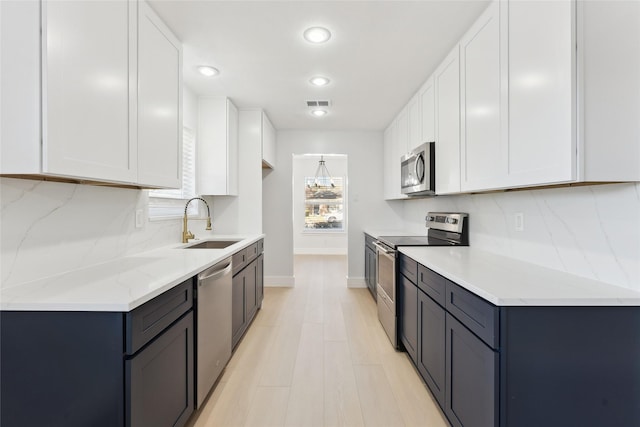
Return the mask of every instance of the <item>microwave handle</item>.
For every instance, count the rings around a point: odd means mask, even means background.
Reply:
[[[424,157],[422,153],[420,153],[417,157],[414,167],[416,177],[419,183],[422,183],[424,179],[425,171],[425,164]],[[419,169],[419,166],[420,162],[422,165],[422,170],[420,173]]]

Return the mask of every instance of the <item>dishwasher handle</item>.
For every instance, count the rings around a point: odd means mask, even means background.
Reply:
[[[204,271],[198,275],[199,287],[206,280],[215,280],[230,273],[232,268],[232,264],[230,260],[225,266],[221,268],[217,268],[217,265],[209,269]]]

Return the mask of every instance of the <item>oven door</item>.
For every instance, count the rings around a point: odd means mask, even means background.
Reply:
[[[377,299],[378,317],[394,348],[397,347],[396,306],[396,286],[395,282],[396,274],[396,251],[383,246],[377,242],[375,243],[377,255]]]

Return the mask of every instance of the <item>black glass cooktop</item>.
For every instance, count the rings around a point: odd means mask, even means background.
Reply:
[[[379,241],[394,249],[400,246],[456,246],[467,245],[462,242],[461,236],[457,233],[441,233],[441,238],[430,236],[382,236],[378,237]]]
[[[448,246],[455,245],[455,243],[427,236],[381,236],[377,239],[380,241],[391,247],[395,248],[399,246]]]

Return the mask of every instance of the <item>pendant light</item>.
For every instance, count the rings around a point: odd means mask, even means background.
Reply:
[[[313,187],[319,189],[323,187],[328,181],[331,187],[331,188],[335,188],[335,184],[326,166],[326,162],[324,160],[322,155],[317,168],[315,175]],[[311,189],[311,184],[307,186]]]

